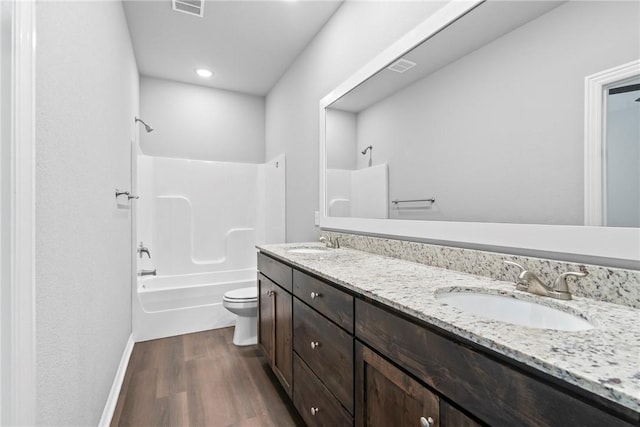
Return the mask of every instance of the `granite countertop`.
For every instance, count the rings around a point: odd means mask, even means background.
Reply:
[[[362,295],[377,301],[548,374],[640,413],[640,310],[624,306],[577,297],[569,301],[561,301],[517,291],[513,282],[506,282],[349,249],[331,249],[321,254],[305,254],[288,252],[293,248],[318,248],[323,246],[317,243],[258,245],[260,251],[304,269]],[[463,312],[435,298],[436,293],[452,290],[473,291],[479,288],[485,293],[500,294],[561,308],[586,318],[595,325],[594,329],[574,332],[531,328],[487,319]]]

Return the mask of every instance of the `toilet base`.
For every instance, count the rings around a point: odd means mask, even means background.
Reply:
[[[251,316],[237,316],[233,339],[233,344],[237,346],[245,346],[257,344],[257,316],[249,317]]]

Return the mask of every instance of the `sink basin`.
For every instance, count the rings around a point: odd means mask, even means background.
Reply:
[[[329,250],[322,248],[294,248],[293,249],[289,249],[286,251],[292,253],[305,254],[320,254],[325,253]]]
[[[559,309],[528,301],[516,299],[512,297],[474,292],[444,292],[436,294],[436,299],[460,310],[477,316],[502,322],[525,326],[533,328],[569,331],[580,331],[593,329],[594,325],[585,319],[574,314]]]

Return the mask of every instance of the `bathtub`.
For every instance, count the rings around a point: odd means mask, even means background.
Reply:
[[[255,268],[205,273],[199,273],[171,276],[147,276],[139,278],[133,301],[134,305],[133,316],[135,341],[141,341],[231,326],[235,323],[236,316],[222,307],[223,295],[230,290],[253,286],[257,286],[256,281],[257,272]]]

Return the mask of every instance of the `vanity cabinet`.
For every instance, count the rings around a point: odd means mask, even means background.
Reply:
[[[292,397],[293,371],[292,346],[292,296],[290,292],[291,288],[291,268],[284,265],[263,255],[259,255],[258,293],[259,297],[258,312],[258,344],[264,354],[268,359],[272,370],[288,395]],[[288,289],[271,279],[270,277],[274,277],[280,280]]]
[[[308,426],[363,426],[469,427],[486,426],[640,426],[637,413],[473,343],[379,302],[316,277],[306,271],[259,254],[259,344],[269,359],[274,372]]]

